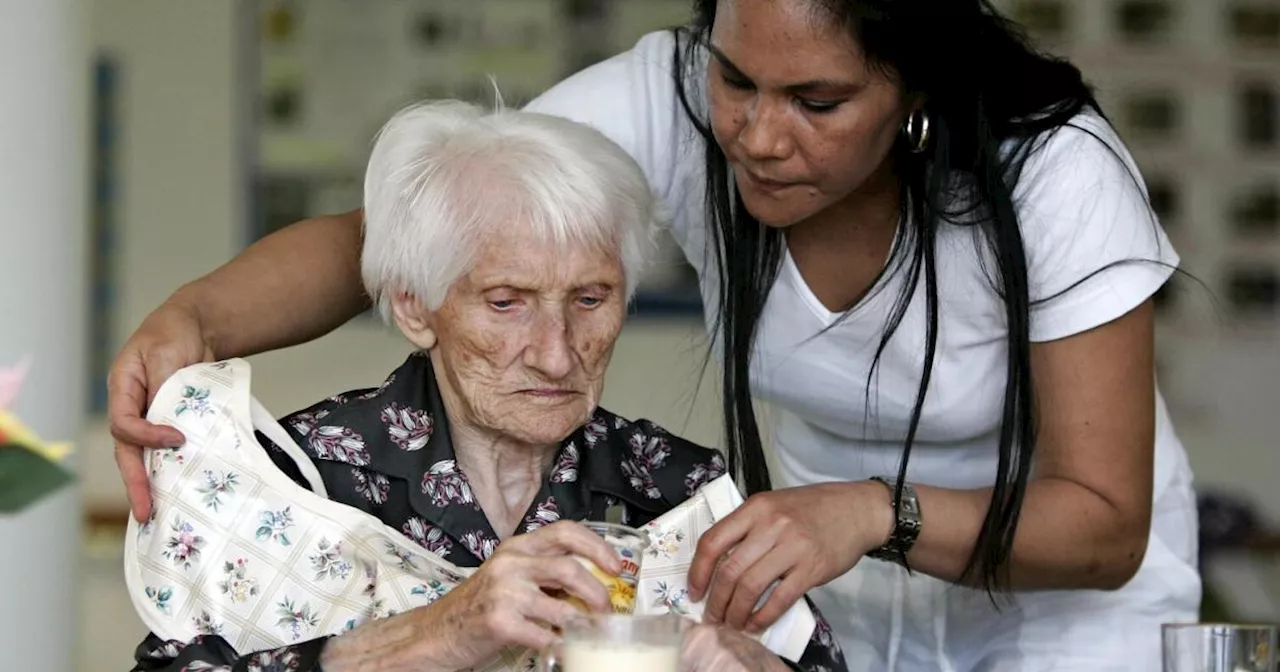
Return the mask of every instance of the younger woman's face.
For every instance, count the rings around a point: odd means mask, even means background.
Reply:
[[[717,141],[727,157],[746,207],[760,222],[782,228],[803,221],[853,194],[887,164],[888,156],[909,110],[901,86],[876,68],[869,67],[850,32],[835,23],[810,0],[719,0],[710,39],[712,53],[708,76],[712,128]]]

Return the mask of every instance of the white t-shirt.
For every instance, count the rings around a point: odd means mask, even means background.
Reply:
[[[1158,397],[1153,526],[1148,551],[1138,575],[1122,590],[1018,594],[1015,605],[996,612],[985,595],[875,561],[862,561],[851,573],[812,593],[844,647],[852,669],[1037,670],[1083,665],[1092,670],[1158,670],[1160,623],[1197,619],[1200,591],[1196,562],[1195,503],[1185,453]],[[753,361],[752,391],[768,405],[781,486],[895,475],[922,371],[926,325],[923,281],[882,356],[868,398],[866,382],[872,359],[904,275],[890,276],[837,325],[822,333],[841,317],[818,302],[787,255],[762,317]],[[1172,272],[1160,264],[1126,263],[1104,270],[1075,287],[1070,286],[1112,262],[1154,259],[1174,267],[1180,260],[1149,211],[1135,165],[1113,130],[1095,114],[1081,114],[1029,160],[1014,194],[1027,253],[1032,300],[1046,298],[1031,309],[1031,340],[1048,341],[1076,334],[1118,318],[1148,299]],[[932,379],[907,476],[913,482],[957,488],[989,487],[994,480],[1006,363],[1004,310],[979,261],[984,249],[971,228],[943,224],[938,234],[939,338]],[[552,88],[525,109],[566,117],[595,126],[631,153],[672,215],[671,232],[699,273],[708,314],[717,304],[715,273],[706,273],[703,145],[676,96],[672,75],[673,37],[666,32],[647,35],[630,51],[586,69]]]

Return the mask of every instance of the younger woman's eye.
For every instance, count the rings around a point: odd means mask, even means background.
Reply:
[[[728,86],[735,89],[744,90],[749,90],[753,87],[752,83],[744,78],[734,76],[724,71],[721,76],[722,81]]]
[[[814,101],[801,98],[796,101],[806,110],[813,113],[820,114],[831,112],[841,105],[841,101]]]

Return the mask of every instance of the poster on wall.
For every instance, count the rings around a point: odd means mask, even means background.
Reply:
[[[372,138],[393,112],[416,101],[437,98],[458,98],[493,105],[496,87],[507,105],[522,105],[572,72],[630,47],[642,34],[683,22],[687,15],[687,0],[401,0],[394,2],[355,2],[351,0],[264,0],[246,4],[255,14],[246,49],[257,56],[251,94],[256,106],[252,159],[253,209],[251,241],[305,217],[355,209],[360,203],[364,168]],[[634,313],[645,316],[697,316],[702,309],[695,276],[677,246],[667,237],[660,244],[660,254],[639,289]]]

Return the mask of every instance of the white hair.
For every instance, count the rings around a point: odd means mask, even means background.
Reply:
[[[471,269],[480,240],[513,224],[531,227],[536,235],[562,246],[587,243],[618,252],[625,279],[627,301],[632,297],[650,253],[659,216],[658,203],[639,165],[620,147],[594,128],[562,118],[503,108],[500,98],[492,111],[460,100],[419,103],[399,112],[377,133],[364,182],[364,238],[361,264],[364,285],[386,319],[390,317],[391,298],[405,291],[433,310],[439,308],[453,283]]]

